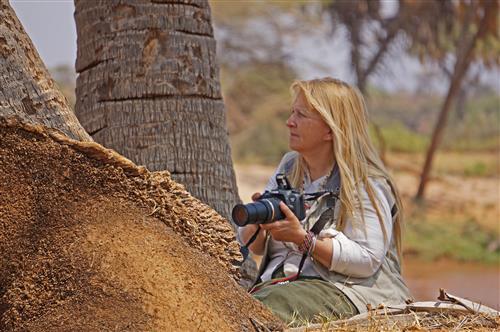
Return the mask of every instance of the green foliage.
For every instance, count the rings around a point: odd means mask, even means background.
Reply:
[[[464,136],[457,138],[452,142],[448,141],[444,148],[448,150],[462,152],[464,153],[478,151],[500,151],[500,136],[494,136],[483,138],[479,137],[475,137],[470,133],[464,133]],[[444,136],[449,140],[446,135]]]
[[[425,152],[429,139],[423,135],[413,132],[400,123],[395,123],[382,128],[381,129],[383,138],[384,138],[387,149],[394,152],[403,152],[420,153]],[[376,144],[380,144],[374,131],[373,127],[371,127],[370,132],[372,139]]]
[[[471,177],[477,176],[488,177],[499,176],[498,161],[498,156],[494,153],[480,152],[482,153],[470,152],[465,153],[463,152],[451,152],[448,151],[437,154],[433,167],[436,174],[445,175],[443,174]]]
[[[464,174],[467,176],[483,176],[487,175],[487,165],[482,162],[476,162],[470,167],[465,168],[464,170]]]
[[[271,64],[253,63],[236,70],[229,68],[223,68],[221,78],[223,93],[229,115],[230,136],[234,160],[238,162],[276,165],[280,160],[282,156],[288,149],[287,137],[288,133],[285,123],[288,116],[291,99],[289,87],[296,74],[289,68],[281,64]],[[231,118],[240,119],[234,123]]]
[[[478,94],[468,99],[460,112],[453,112],[450,121],[449,129],[444,136],[443,149],[465,152],[472,151],[498,151],[500,148],[500,96],[494,91],[483,88]]]
[[[485,230],[474,220],[469,219],[461,223],[445,221],[437,222],[431,222],[413,219],[408,222],[405,231],[405,251],[414,253],[423,259],[432,260],[443,258],[450,258],[462,261],[474,261],[495,264],[500,263],[500,251],[488,251],[488,245],[496,239],[495,235]]]
[[[284,153],[288,151],[287,139],[287,134],[285,126],[281,126],[284,128],[277,128],[275,123],[269,121],[260,123],[250,129],[232,140],[233,152],[233,158],[240,163],[253,163],[269,165],[277,165]]]

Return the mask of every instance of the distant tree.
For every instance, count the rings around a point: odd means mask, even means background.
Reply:
[[[422,200],[431,169],[433,157],[440,142],[449,112],[461,89],[461,85],[472,62],[476,60],[482,60],[487,64],[497,63],[499,47],[497,18],[499,1],[495,0],[465,0],[461,1],[443,0],[431,0],[423,1],[401,0],[394,4],[396,7],[393,15],[383,15],[383,1],[373,0],[352,1],[348,0],[333,0],[326,3],[325,8],[329,13],[333,23],[344,26],[348,35],[351,62],[358,86],[362,92],[365,92],[368,79],[381,68],[390,53],[391,47],[401,35],[401,51],[418,56],[421,61],[432,61],[439,64],[449,81],[449,87],[433,132],[430,146],[427,153],[416,198]]]
[[[75,94],[76,80],[76,75],[74,67],[69,65],[59,65],[48,69],[50,73],[56,82],[59,88],[62,93],[66,98],[70,107],[74,110],[75,102],[76,98]]]
[[[379,70],[385,59],[390,53],[391,48],[405,24],[405,18],[407,14],[405,6],[398,6],[396,12],[389,16],[383,14],[383,1],[377,0],[360,0],[356,1],[346,0],[332,0],[325,3],[325,9],[329,15],[333,27],[335,32],[337,26],[343,26],[347,33],[347,39],[349,43],[350,53],[350,60],[355,76],[357,86],[361,92],[365,94],[369,78]]]
[[[384,3],[380,0],[360,0],[356,1],[346,0],[331,0],[324,3],[324,10],[329,14],[334,32],[340,26],[344,27],[347,33],[347,39],[350,50],[350,60],[357,86],[363,95],[369,97],[367,89],[369,79],[380,71],[395,45],[397,46],[398,37],[403,31],[406,24],[407,17],[411,15],[411,8],[403,0],[392,15],[384,15]],[[380,128],[377,123],[373,123],[376,135],[380,145],[380,157],[385,161],[386,149],[386,143]]]
[[[475,61],[482,61],[488,65],[499,64],[498,52],[500,48],[500,43],[498,39],[498,13],[499,1],[495,0],[447,1],[436,1],[429,1],[415,2],[415,12],[419,14],[418,29],[411,31],[413,50],[419,55],[422,60],[432,60],[437,62],[449,78],[449,86],[433,131],[431,142],[427,152],[416,197],[417,200],[423,200],[426,187],[429,177],[435,152],[441,141],[448,116],[461,89],[464,79],[471,64]]]
[[[0,117],[4,118],[15,117],[25,122],[40,124],[60,130],[73,139],[88,141],[92,140],[81,125],[69,106],[66,99],[55,85],[46,68],[16,15],[6,0],[0,0]]]
[[[110,1],[106,0],[94,1],[75,0],[75,18],[77,27],[78,45],[76,68],[78,74],[76,92],[76,113],[82,124],[96,141],[123,154],[138,164],[145,165],[151,170],[169,170],[173,179],[185,185],[192,194],[229,219],[232,208],[239,200],[229,146],[225,111],[220,89],[218,67],[215,59],[216,47],[211,21],[211,13],[207,0],[184,2],[163,0],[153,1],[138,0]]]

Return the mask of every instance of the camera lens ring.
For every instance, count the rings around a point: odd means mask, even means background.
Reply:
[[[270,217],[269,221],[274,221],[275,213],[274,207],[272,203],[272,202],[267,199],[262,199],[261,202],[267,202],[271,209],[271,219]]]

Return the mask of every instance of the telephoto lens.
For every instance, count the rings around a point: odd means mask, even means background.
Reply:
[[[258,224],[269,223],[278,220],[284,219],[285,217],[279,206],[280,200],[276,198],[265,198],[253,203],[245,204],[239,204],[234,207],[232,211],[232,219],[237,226],[242,227],[248,224]]]

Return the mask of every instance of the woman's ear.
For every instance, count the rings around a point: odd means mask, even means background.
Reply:
[[[324,140],[326,141],[330,141],[333,140],[333,134],[331,128],[324,136]]]

